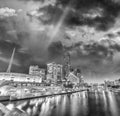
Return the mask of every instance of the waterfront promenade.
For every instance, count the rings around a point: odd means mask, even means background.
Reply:
[[[69,94],[71,94],[79,92],[87,91],[87,89],[82,89],[84,90],[70,91],[68,92],[66,91],[59,93],[46,94],[42,95],[34,96],[28,96],[30,97],[26,96],[28,97],[25,96],[17,98],[18,97],[11,97],[11,96],[6,99],[0,99],[0,102],[9,101],[14,101],[25,100],[38,98],[51,97],[62,95]],[[0,98],[2,97],[4,96],[0,96]]]
[[[39,98],[52,97],[63,95],[73,94],[74,93],[86,91],[86,89],[82,89],[84,90],[73,91],[69,92],[65,92],[54,94],[42,95],[40,96],[28,97],[16,99],[12,99],[0,100],[1,104],[0,102],[0,109],[2,112],[2,113],[6,114],[3,116],[27,116],[29,115],[25,112],[17,108],[12,109],[11,111],[5,107],[2,103],[3,102],[5,102],[12,101],[10,102],[15,101],[27,100]]]
[[[0,116],[67,116],[65,115],[70,116],[119,116],[120,112],[119,105],[120,102],[119,95],[116,93],[108,91],[109,92],[104,91],[100,92],[101,91],[95,92],[84,91],[82,92],[78,92],[71,94],[58,95],[54,96],[39,98],[22,100],[18,101],[8,101],[0,103]],[[4,115],[1,113],[6,113],[6,112],[8,113]]]

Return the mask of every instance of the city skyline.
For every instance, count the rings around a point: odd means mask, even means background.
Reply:
[[[13,49],[16,48],[16,50],[12,68],[12,72],[28,73],[29,65],[38,65],[42,68],[45,68],[47,63],[52,62],[63,64],[63,57],[65,52],[69,52],[71,59],[71,65],[73,68],[80,67],[81,71],[85,78],[85,81],[90,82],[102,82],[105,80],[114,80],[120,77],[120,27],[120,2],[117,0],[55,0],[1,0],[0,3],[0,72],[6,71],[8,66]]]

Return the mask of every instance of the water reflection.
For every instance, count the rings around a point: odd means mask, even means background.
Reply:
[[[120,103],[119,95],[113,94],[115,93],[108,92],[102,91],[104,92],[85,92],[75,93],[70,95],[66,95],[50,97],[37,99],[30,100],[26,101],[12,102],[8,103],[4,103],[7,107],[7,108],[11,110],[12,108],[16,107],[27,112],[30,116],[119,116],[120,112],[120,107],[119,109]]]
[[[115,94],[111,92],[108,92],[109,100],[108,98],[109,102],[108,101],[109,105],[112,116],[119,116],[118,112],[118,108],[115,96]]]

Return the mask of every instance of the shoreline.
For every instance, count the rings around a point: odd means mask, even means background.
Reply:
[[[27,100],[39,98],[42,98],[55,96],[62,95],[75,93],[84,91],[88,91],[86,89],[85,90],[81,90],[77,91],[67,92],[54,94],[43,95],[39,96],[29,97],[24,98],[12,99],[11,98],[3,100],[0,100],[0,102],[11,101],[16,101]]]

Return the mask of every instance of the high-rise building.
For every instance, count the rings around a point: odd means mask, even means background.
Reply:
[[[84,80],[83,76],[81,72],[81,69],[77,68],[75,71],[75,75],[79,78],[79,84],[82,85],[84,84]]]
[[[54,63],[53,61],[52,63],[48,63],[47,66],[47,79],[53,80],[55,82],[59,80],[61,80],[62,76],[62,65]]]
[[[64,64],[63,68],[63,71],[64,77],[67,77],[69,74],[71,67],[70,54],[68,52],[64,54],[64,59],[63,59],[64,61],[63,66]]]
[[[40,68],[36,65],[37,66],[30,66],[29,69],[29,74],[33,76],[35,76],[43,79],[42,80],[46,79],[45,78],[45,69]]]
[[[77,85],[79,82],[79,78],[72,72],[71,71],[67,77],[66,76],[67,81],[71,82],[72,84]]]
[[[63,66],[61,64],[57,64],[57,80],[61,80],[63,77]]]
[[[80,84],[84,84],[84,79],[83,75],[81,75],[80,82]]]

